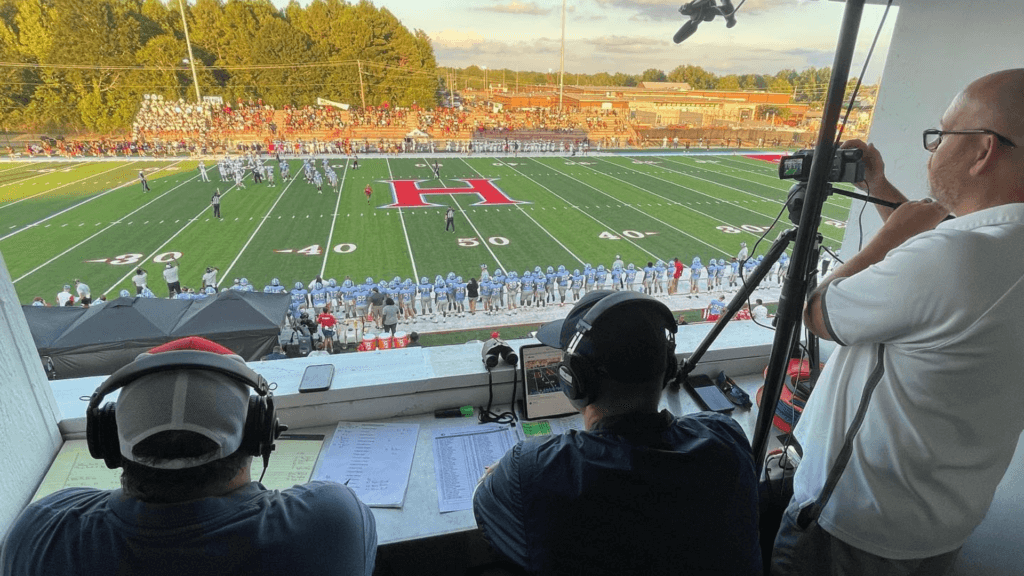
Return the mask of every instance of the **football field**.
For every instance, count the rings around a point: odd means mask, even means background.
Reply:
[[[520,272],[548,266],[583,269],[584,263],[609,266],[617,254],[640,267],[656,260],[733,257],[745,241],[750,248],[779,213],[791,182],[777,180],[777,164],[741,155],[620,155],[577,157],[361,157],[356,171],[344,157],[327,159],[341,181],[340,195],[325,183],[322,195],[302,178],[302,160],[288,160],[293,178],[282,182],[279,171],[275,187],[244,180],[245,189],[220,181],[215,163],[206,161],[210,182],[200,182],[196,160],[145,160],[0,163],[0,248],[22,304],[40,295],[51,303],[62,287],[78,277],[91,287],[93,297],[115,298],[123,287],[135,292],[130,279],[140,265],[149,272],[149,285],[159,297],[168,295],[160,272],[172,257],[179,259],[182,286],[199,288],[206,266],[218,266],[221,287],[230,286],[234,278],[246,278],[259,291],[275,277],[288,287],[317,277],[354,280],[433,277],[453,271],[466,280],[479,276],[480,265]],[[851,201],[832,195],[825,206],[821,230],[826,245],[839,247]],[[786,216],[752,255],[763,254],[780,231],[792,226]],[[222,220],[213,217],[209,199],[220,188]],[[455,232],[445,231],[445,206],[455,209]],[[144,194],[138,181],[138,171],[145,171],[152,191]],[[433,177],[434,160],[439,164],[440,179]],[[373,188],[368,200],[364,193],[367,184]]]

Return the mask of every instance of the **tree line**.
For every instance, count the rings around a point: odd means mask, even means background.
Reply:
[[[564,79],[565,85],[598,86],[636,86],[641,82],[670,82],[687,83],[695,90],[764,90],[772,92],[794,94],[794,102],[804,102],[815,104],[824,102],[831,73],[830,67],[818,68],[811,67],[799,72],[792,69],[782,70],[773,75],[765,74],[732,74],[719,76],[696,65],[680,65],[667,73],[662,70],[651,68],[639,74],[614,73],[580,74],[566,72]],[[485,77],[491,85],[503,81],[511,90],[517,78],[520,85],[545,84],[558,84],[558,72],[546,73],[541,72],[492,69],[485,75],[484,70],[475,65],[459,69],[446,68],[442,70],[454,71],[458,87],[482,87]]]
[[[183,4],[202,96],[222,96],[226,102],[258,100],[276,107],[311,104],[318,97],[351,104],[434,107],[438,88],[435,56],[428,36],[421,30],[409,31],[391,12],[368,1],[316,0],[304,7],[293,1],[281,11],[268,0],[198,0]],[[144,94],[157,94],[172,100],[196,101],[182,17],[177,0],[0,0],[0,122],[4,129],[65,129],[110,133],[129,128]]]

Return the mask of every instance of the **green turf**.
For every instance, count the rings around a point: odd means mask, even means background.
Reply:
[[[196,287],[206,266],[220,267],[222,287],[243,276],[260,289],[276,276],[288,287],[296,281],[307,283],[323,271],[324,278],[383,279],[444,276],[451,270],[467,279],[479,276],[480,264],[519,272],[549,265],[583,269],[583,263],[610,265],[616,254],[640,267],[653,260],[731,257],[745,241],[750,248],[777,216],[791,183],[777,180],[775,164],[735,155],[650,156],[625,155],[578,158],[552,157],[528,158],[458,157],[440,158],[442,180],[433,179],[430,160],[409,157],[361,159],[359,170],[346,170],[346,159],[329,160],[344,181],[340,197],[325,185],[323,195],[302,180],[300,160],[289,161],[294,179],[271,187],[246,182],[245,190],[219,180],[215,166],[207,162],[212,183],[199,183],[195,160],[0,163],[0,248],[23,304],[38,295],[51,301],[64,284],[80,278],[91,286],[94,297],[104,293],[111,297],[130,285],[130,275],[139,264],[149,271],[151,288],[160,296],[167,292],[160,274],[168,255],[180,254],[182,285]],[[442,192],[423,196],[438,207],[393,209],[389,179],[418,179],[420,188],[459,189],[472,178],[488,178],[508,196],[523,203],[512,206],[480,206],[477,195]],[[839,246],[850,200],[833,195],[824,207],[822,231],[827,245]],[[214,219],[208,201],[216,188],[221,189],[223,220]],[[444,232],[444,204],[456,209],[456,233]],[[763,254],[779,232],[791,226],[785,218],[753,254]],[[152,191],[142,194],[137,179],[138,170],[146,170]],[[375,190],[369,205],[362,191],[368,183]]]

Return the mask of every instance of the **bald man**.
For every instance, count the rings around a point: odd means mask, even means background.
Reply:
[[[857,186],[880,198],[905,204],[896,209],[880,208],[884,224],[863,250],[833,272],[810,296],[804,312],[805,323],[818,337],[838,343],[794,431],[805,452],[794,480],[794,494],[774,546],[772,575],[804,574],[943,574],[950,569],[963,543],[982,520],[1013,455],[1024,425],[1018,390],[1024,361],[1021,351],[1024,314],[1024,258],[1015,257],[1024,241],[1024,69],[998,72],[975,81],[952,101],[938,128],[924,131],[931,197],[911,202],[886,179],[881,155],[875,147],[856,140],[843,145],[865,150],[866,180]],[[857,430],[851,450],[843,451],[850,429]],[[834,490],[827,502],[819,498],[834,481]],[[864,394],[871,394],[866,410],[858,414]],[[942,221],[951,212],[956,219]]]

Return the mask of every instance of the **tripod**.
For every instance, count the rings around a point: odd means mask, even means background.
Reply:
[[[804,304],[815,275],[811,272],[816,268],[822,237],[817,230],[821,217],[822,208],[831,188],[827,183],[833,162],[833,145],[842,108],[845,90],[865,0],[847,0],[828,88],[818,139],[806,184],[806,194],[800,206],[798,227],[782,234],[769,251],[773,263],[792,241],[793,250],[776,317],[776,330],[766,375],[762,402],[757,418],[752,444],[755,464],[759,471],[764,466],[770,430],[782,390],[792,347],[799,336]],[[738,294],[722,318],[680,370],[681,377],[689,373],[742,304]],[[771,266],[767,254],[761,267],[757,268],[747,284],[752,288],[766,275]],[[811,366],[814,370],[818,365],[816,344],[812,344]]]

